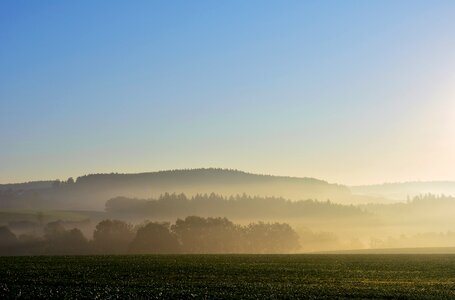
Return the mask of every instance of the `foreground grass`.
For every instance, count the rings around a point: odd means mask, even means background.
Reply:
[[[455,299],[455,255],[175,255],[161,256],[104,256],[40,257],[0,257],[0,299],[19,298],[90,298],[113,299],[117,298],[180,299],[207,298],[213,299],[232,298],[258,299],[273,298],[308,298],[315,299],[358,298],[421,299]]]

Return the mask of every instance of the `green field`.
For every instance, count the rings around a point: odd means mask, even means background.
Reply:
[[[100,299],[129,298],[168,299],[189,299],[208,298],[213,299],[234,298],[257,299],[272,298],[276,299],[295,298],[326,299],[352,298],[427,299],[455,299],[455,255],[197,255],[165,255],[161,256],[99,256],[45,257],[0,257],[0,298],[81,298]]]

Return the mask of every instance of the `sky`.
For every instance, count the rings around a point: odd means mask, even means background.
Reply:
[[[256,173],[318,178],[342,184],[365,184],[400,181],[429,180],[455,180],[455,1],[116,1],[7,1],[0,2],[0,184],[42,179],[65,179],[91,173],[128,173],[185,168],[216,167],[238,169]]]

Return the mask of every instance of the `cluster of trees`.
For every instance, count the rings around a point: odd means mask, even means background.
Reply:
[[[350,204],[350,206],[332,203],[328,200],[323,202],[311,200],[292,201],[278,197],[270,197],[250,196],[245,194],[227,197],[213,193],[209,194],[196,194],[195,196],[189,197],[184,194],[172,194],[166,193],[155,199],[136,199],[124,197],[118,197],[108,200],[105,207],[106,212],[116,214],[144,215],[156,218],[172,218],[181,217],[187,215],[197,215],[208,216],[221,214],[231,218],[242,219],[263,218],[294,218],[309,217],[313,218],[324,217],[339,217],[343,218],[360,217],[365,216],[365,213],[360,209]]]
[[[184,219],[178,219],[174,224],[154,222],[148,222],[135,226],[119,220],[105,220],[98,223],[93,234],[93,239],[88,240],[78,228],[66,229],[60,221],[48,223],[45,227],[43,235],[39,237],[31,235],[21,235],[17,237],[7,226],[0,227],[0,254],[5,255],[73,255],[96,254],[161,254],[184,253],[289,253],[299,250],[298,234],[287,223],[252,223],[244,226],[236,224],[225,218],[207,218],[191,216]]]

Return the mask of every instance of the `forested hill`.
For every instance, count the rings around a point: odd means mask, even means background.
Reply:
[[[303,218],[307,220],[311,219],[326,220],[355,219],[359,220],[371,216],[356,206],[336,204],[329,201],[319,202],[321,201],[305,200],[291,201],[283,198],[250,196],[245,194],[227,197],[220,196],[213,193],[209,195],[197,195],[190,198],[183,194],[169,194],[167,193],[156,199],[133,199],[122,197],[118,197],[108,200],[106,204],[106,211],[109,215],[123,218],[126,216],[158,219],[165,220],[180,218],[189,215],[208,216],[224,216],[236,220],[282,220],[299,219]]]
[[[54,182],[51,187],[38,189],[34,188],[19,191],[3,191],[0,195],[0,208],[39,208],[62,209],[104,209],[104,204],[108,199],[119,196],[144,198],[155,197],[165,193],[184,193],[189,196],[206,193],[214,193],[227,196],[241,194],[282,197],[293,200],[312,199],[324,201],[328,199],[341,202],[350,196],[350,192],[347,187],[311,178],[302,178],[253,174],[235,170],[217,169],[192,169],[188,170],[177,170],[132,174],[94,174],[79,177],[75,180],[69,180],[65,182]]]

